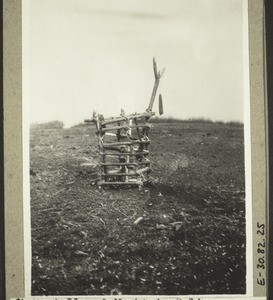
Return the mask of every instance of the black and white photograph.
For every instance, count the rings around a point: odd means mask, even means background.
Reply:
[[[155,295],[247,295],[251,288],[252,279],[251,252],[251,215],[250,120],[247,0],[28,0],[23,2],[23,99],[25,135],[27,169],[25,202],[29,205],[29,229],[24,229],[30,240],[26,254],[30,263],[28,278],[29,289],[32,296]]]

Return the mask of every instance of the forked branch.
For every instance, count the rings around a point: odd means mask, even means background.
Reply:
[[[153,59],[153,67],[155,79],[155,81],[151,97],[147,111],[152,111],[153,106],[155,98],[157,91],[159,85],[160,79],[163,75],[165,70],[164,67],[162,71],[157,71],[157,65],[154,57]]]

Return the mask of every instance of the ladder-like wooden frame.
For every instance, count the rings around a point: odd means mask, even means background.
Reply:
[[[101,115],[94,115],[93,120],[96,124],[99,145],[100,157],[100,180],[98,183],[99,186],[106,185],[138,185],[140,188],[148,179],[148,174],[151,170],[150,161],[147,157],[149,153],[148,146],[149,148],[150,141],[148,136],[150,127],[149,120],[154,113],[147,112],[142,114],[129,115],[125,115],[117,118],[105,119],[105,121]],[[117,140],[109,142],[106,141],[108,136],[116,136]],[[137,134],[136,138],[132,134],[133,129]]]
[[[150,141],[149,136],[149,131],[151,127],[150,118],[156,114],[152,110],[160,79],[165,71],[157,71],[155,59],[153,59],[153,64],[155,81],[151,97],[148,108],[144,113],[126,115],[122,109],[120,116],[106,119],[105,120],[102,114],[93,113],[93,118],[90,120],[85,120],[85,122],[94,122],[96,127],[98,139],[100,158],[100,170],[98,183],[99,187],[107,185],[137,185],[140,189],[149,179],[149,174],[151,171],[151,163],[148,158]],[[159,106],[160,114],[163,114],[162,98],[159,94]]]

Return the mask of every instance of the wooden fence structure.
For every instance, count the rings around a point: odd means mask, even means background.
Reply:
[[[158,87],[160,79],[165,71],[157,71],[157,66],[154,58],[153,63],[155,81],[149,105],[145,112],[126,115],[122,109],[120,116],[105,119],[102,114],[93,113],[93,118],[89,120],[85,120],[85,122],[91,122],[95,123],[97,131],[100,159],[100,169],[98,185],[99,187],[107,185],[136,185],[140,188],[148,181],[151,170],[151,163],[148,158],[150,141],[149,136],[149,131],[151,127],[150,118],[156,114],[152,110]],[[163,113],[162,97],[159,94],[159,114]]]

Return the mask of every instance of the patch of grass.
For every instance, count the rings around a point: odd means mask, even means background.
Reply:
[[[124,294],[147,295],[226,294],[244,294],[246,289],[245,230],[244,133],[241,126],[223,124],[218,127],[216,123],[182,122],[175,124],[155,124],[150,133],[151,144],[149,157],[152,163],[154,182],[140,190],[132,188],[116,189],[108,188],[98,189],[95,183],[98,173],[96,163],[99,158],[97,140],[95,129],[82,126],[66,129],[49,130],[51,129],[32,130],[30,136],[32,255],[32,295],[108,295],[114,290]],[[133,224],[139,217],[143,217],[138,224]]]

